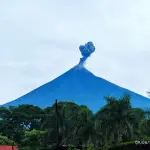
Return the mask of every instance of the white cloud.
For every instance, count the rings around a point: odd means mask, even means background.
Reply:
[[[14,61],[10,62],[0,63],[0,68],[6,67],[5,68],[16,67],[19,68],[17,67],[21,68],[19,67],[24,67],[30,64],[27,62],[12,62]]]
[[[124,1],[116,0],[81,0],[72,1],[68,0],[63,1],[57,0],[42,0],[18,0],[14,1],[8,0],[4,1],[0,1],[0,84],[0,103],[2,104],[18,97],[48,81],[58,76],[78,63],[80,55],[78,48],[80,44],[83,44],[88,41],[93,41],[96,47],[96,51],[88,61],[87,64],[87,68],[97,75],[113,82],[119,85],[130,89],[141,94],[146,95],[146,90],[150,88],[150,83],[149,79],[150,73],[148,67],[150,55],[150,45],[148,39],[150,39],[150,11],[149,9],[150,1],[148,0],[143,1],[139,0],[128,0]]]

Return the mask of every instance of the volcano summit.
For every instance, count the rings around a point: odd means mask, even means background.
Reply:
[[[83,57],[80,60],[79,64],[72,68],[71,69],[55,79],[43,85],[36,89],[17,99],[2,105],[6,107],[11,106],[16,106],[22,104],[31,104],[44,108],[48,106],[51,106],[55,101],[56,98],[60,101],[71,101],[76,103],[80,105],[85,105],[89,107],[95,113],[98,109],[106,104],[106,102],[104,98],[106,96],[113,96],[118,97],[118,98],[124,94],[129,94],[131,97],[131,103],[133,107],[137,107],[142,108],[150,107],[150,99],[147,98],[131,91],[124,88],[118,86],[102,78],[96,76],[89,71],[84,67],[84,64],[86,60],[95,50],[95,48],[92,42],[88,42],[88,43],[79,47],[80,50]]]

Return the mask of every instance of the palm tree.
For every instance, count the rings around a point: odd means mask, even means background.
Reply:
[[[105,135],[105,144],[119,144],[124,139],[122,139],[124,135],[129,136],[131,140],[133,137],[133,121],[134,119],[132,114],[130,102],[130,96],[128,95],[124,95],[124,96],[118,99],[115,97],[105,97],[107,104],[96,114],[96,118],[100,120],[100,127],[102,130],[103,135]]]
[[[150,111],[148,110],[146,110],[145,113],[145,118],[140,121],[139,126],[139,132],[142,137],[150,137]]]

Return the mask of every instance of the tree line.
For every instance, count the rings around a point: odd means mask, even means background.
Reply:
[[[11,106],[8,108],[0,107],[0,144],[14,144],[19,145],[23,147],[54,147],[58,144],[59,146],[65,145],[69,145],[89,147],[92,143],[93,147],[108,147],[112,145],[118,146],[122,143],[126,142],[135,141],[150,140],[150,115],[149,110],[145,110],[138,108],[132,108],[130,101],[131,99],[130,95],[124,95],[118,99],[115,97],[105,97],[106,104],[95,113],[92,112],[87,106],[75,104],[76,103],[65,101],[58,103],[56,108],[56,103],[49,107],[42,109],[36,106],[26,104],[17,106],[18,107]]]

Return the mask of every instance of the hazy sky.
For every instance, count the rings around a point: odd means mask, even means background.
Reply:
[[[150,71],[149,67],[150,63],[150,8],[149,10],[150,0],[65,0],[0,0],[0,104],[5,103],[21,96],[28,92],[53,79],[71,68],[78,63],[81,56],[78,46],[92,40],[96,48],[95,52],[88,60],[86,66],[88,69],[96,75],[106,79],[121,86],[129,89],[143,95],[147,95],[146,92],[150,87]]]

